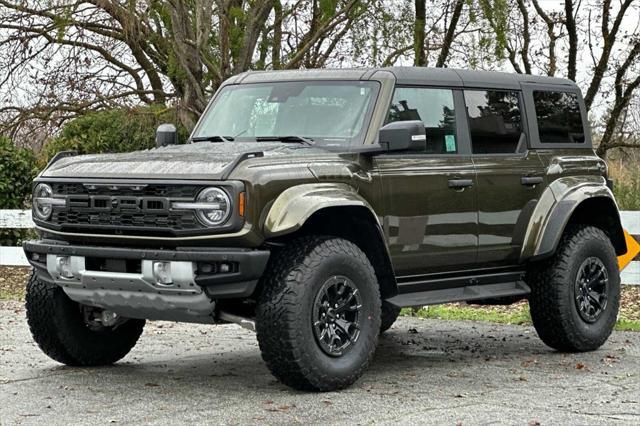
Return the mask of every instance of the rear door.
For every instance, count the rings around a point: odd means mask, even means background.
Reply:
[[[465,125],[462,91],[457,89],[426,87],[396,87],[387,121],[420,120],[425,124],[426,138],[424,146],[415,152],[392,153],[376,156],[374,165],[381,176],[385,210],[383,214],[383,222],[395,271],[398,276],[418,276],[428,273],[464,269],[475,264],[477,245],[477,201],[475,172],[469,149],[466,127],[461,131],[459,124]]]
[[[537,153],[528,149],[526,120],[524,116],[522,93],[516,90],[478,89],[465,89],[464,94],[472,153],[472,159],[476,169],[477,177],[478,212],[478,262],[488,267],[514,264],[518,262],[525,232],[532,213],[544,187],[545,169]]]

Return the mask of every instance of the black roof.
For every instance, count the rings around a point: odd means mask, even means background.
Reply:
[[[331,80],[368,80],[378,73],[391,73],[396,79],[398,84],[415,85],[438,85],[454,87],[479,87],[513,89],[519,89],[521,83],[532,83],[548,85],[560,85],[577,87],[574,81],[562,78],[490,71],[485,71],[444,68],[412,67],[382,67],[380,68],[323,69],[268,71],[252,71],[240,74],[229,79],[226,83],[245,83],[275,81],[320,79]]]

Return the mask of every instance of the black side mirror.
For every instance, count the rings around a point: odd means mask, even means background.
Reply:
[[[418,120],[413,120],[409,121],[400,121],[390,123],[382,127],[379,131],[379,143],[383,148],[390,152],[395,151],[424,151],[426,146],[426,134],[423,122]]]
[[[156,147],[160,147],[164,146],[177,144],[177,130],[175,125],[166,123],[158,126],[155,139]]]

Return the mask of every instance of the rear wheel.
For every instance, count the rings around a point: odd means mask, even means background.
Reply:
[[[600,347],[608,338],[614,327],[618,312],[620,297],[620,279],[617,260],[614,249],[608,237],[601,229],[590,226],[571,226],[565,231],[554,257],[550,260],[538,265],[534,265],[528,273],[527,279],[532,291],[529,301],[533,324],[542,340],[549,346],[560,351],[573,352],[591,351]]]
[[[286,385],[303,390],[327,391],[341,389],[355,382],[361,375],[373,357],[380,328],[380,295],[374,271],[365,254],[353,243],[339,238],[311,236],[295,240],[272,258],[257,309],[257,336],[263,358],[274,376]]]
[[[383,302],[382,306],[381,315],[381,320],[380,333],[383,333],[389,329],[393,325],[397,319],[401,311],[401,308],[396,307],[388,303]]]
[[[44,353],[58,362],[72,366],[97,366],[111,364],[121,359],[133,348],[142,332],[145,321],[137,319],[124,319],[110,312],[80,304],[71,300],[59,286],[39,280],[36,272],[33,270],[27,284],[26,301],[26,309],[27,319],[33,338]]]

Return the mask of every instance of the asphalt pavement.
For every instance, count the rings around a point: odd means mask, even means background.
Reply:
[[[128,356],[114,366],[99,368],[69,368],[54,362],[41,353],[31,339],[21,302],[0,302],[0,425],[139,424],[426,424],[472,425],[495,424],[533,425],[538,424],[640,424],[640,333],[616,332],[600,351],[583,354],[560,354],[544,346],[531,327],[471,322],[459,322],[402,318],[381,338],[374,363],[356,384],[342,392],[306,393],[291,390],[275,380],[263,365],[254,334],[235,325],[213,326],[158,322],[148,323],[138,344]]]

